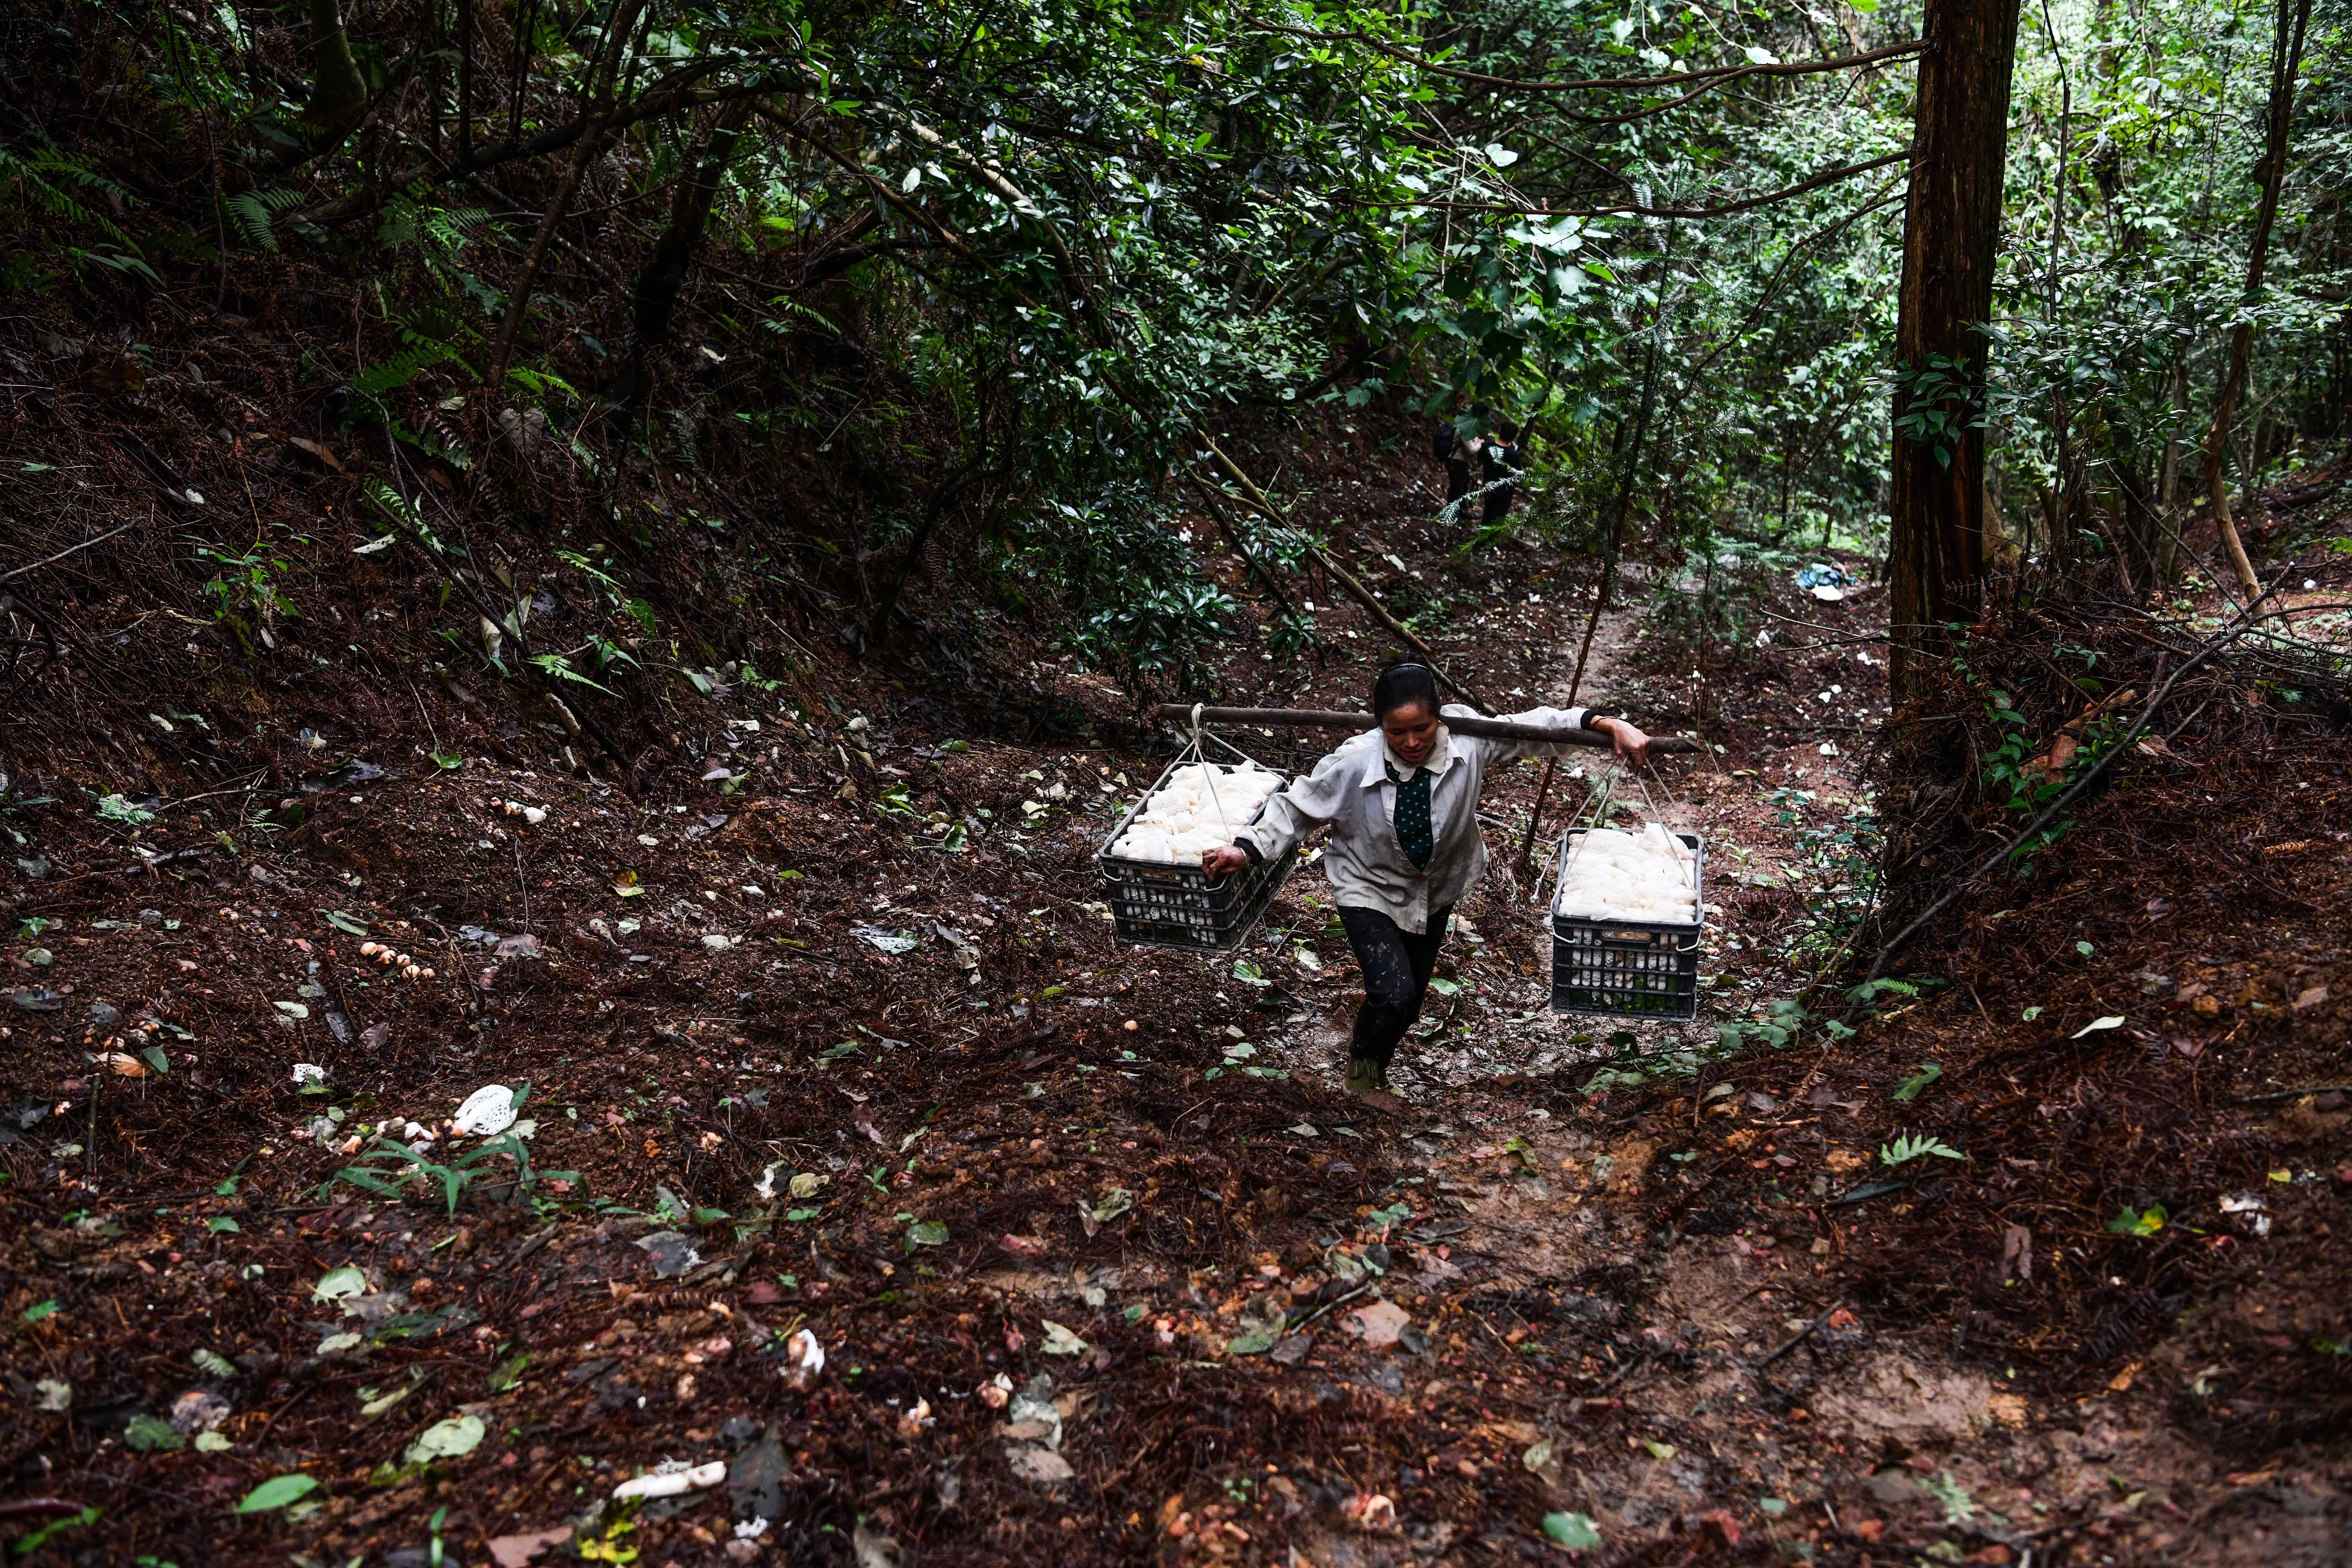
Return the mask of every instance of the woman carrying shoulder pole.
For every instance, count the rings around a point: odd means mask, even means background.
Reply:
[[[1453,909],[1481,877],[1488,860],[1476,816],[1486,768],[1496,763],[1570,750],[1557,743],[1453,735],[1445,715],[1472,716],[1468,708],[1441,706],[1434,673],[1424,664],[1404,661],[1381,669],[1373,686],[1372,707],[1379,727],[1343,742],[1270,801],[1256,824],[1239,834],[1235,845],[1205,853],[1202,867],[1213,877],[1283,854],[1317,824],[1330,826],[1324,868],[1363,976],[1365,997],[1354,1025],[1346,1089],[1352,1095],[1391,1095],[1387,1068],[1397,1043],[1418,1016]],[[1651,739],[1631,722],[1586,709],[1538,708],[1504,717],[1512,721],[1609,733],[1618,755],[1637,763],[1646,761]]]

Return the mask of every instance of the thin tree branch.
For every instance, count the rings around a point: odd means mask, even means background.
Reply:
[[[1790,77],[1856,68],[1920,53],[1928,47],[1927,40],[1914,40],[1870,51],[1822,61],[1758,63],[1640,78],[1549,80],[1500,77],[1441,64],[1423,55],[1357,31],[1335,33],[1262,23],[1262,29],[1326,42],[1356,42],[1405,64],[1454,79],[1521,91],[1561,92],[1591,90],[1639,91],[1703,81],[1722,85],[1751,75]]]
[[[1870,161],[1830,170],[1799,184],[1761,195],[1712,206],[1694,208],[1660,208],[1633,205],[1571,208],[1523,206],[1509,204],[1443,201],[1347,201],[1347,205],[1377,209],[1409,208],[1456,212],[1485,212],[1534,217],[1632,216],[1675,219],[1704,219],[1733,215],[1782,201],[1853,176],[1909,161],[1908,150]]]

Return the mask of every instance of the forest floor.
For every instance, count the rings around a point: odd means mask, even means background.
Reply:
[[[13,994],[5,1021],[5,1442],[15,1481],[0,1519],[33,1563],[707,1563],[1679,1562],[2342,1563],[2352,1531],[2347,1073],[2345,739],[2327,725],[2294,731],[2226,786],[2191,763],[2152,760],[2054,859],[2030,909],[1980,910],[1849,1039],[1775,1049],[1768,1026],[1827,953],[1801,940],[1869,851],[1862,768],[1885,698],[1883,588],[1825,605],[1790,584],[1767,606],[1794,625],[1704,672],[1651,620],[1612,614],[1582,695],[1707,745],[1647,784],[1711,849],[1701,1020],[1620,1030],[1549,1010],[1549,932],[1512,861],[1540,764],[1501,769],[1487,802],[1497,873],[1465,904],[1430,1014],[1398,1059],[1406,1109],[1384,1115],[1339,1093],[1356,978],[1318,872],[1303,866],[1240,954],[1200,955],[1117,943],[1092,855],[1167,750],[950,731],[911,672],[845,665],[799,713],[747,683],[713,690],[695,767],[617,788],[451,681],[365,710],[315,696],[267,717],[318,739],[308,777],[163,805],[136,830],[76,805],[12,810]],[[1345,452],[1297,488],[1383,595],[1419,601],[1447,665],[1506,709],[1565,700],[1591,579],[1508,546],[1467,586],[1412,471]],[[1346,601],[1319,607],[1326,656],[1290,668],[1240,650],[1219,689],[1248,700],[1356,707],[1386,640]],[[487,1084],[528,1085],[531,1184],[448,1128],[460,1101]],[[374,1191],[344,1181],[383,1135],[417,1149],[457,1189]],[[1039,683],[1115,733],[1126,700],[1099,679],[1039,667]],[[616,1507],[614,1488],[667,1466],[675,1494]],[[1908,1131],[1954,1150],[1889,1167],[1881,1148]],[[284,1476],[310,1480],[289,1506],[236,1510]],[[194,689],[152,698],[165,724],[212,700]],[[363,941],[412,956],[416,980],[361,954]],[[1306,760],[1294,744],[1234,735],[1274,763]],[[1240,584],[1202,521],[1202,569]],[[1552,828],[1589,780],[1552,787]]]

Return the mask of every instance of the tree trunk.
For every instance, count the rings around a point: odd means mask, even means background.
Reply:
[[[457,69],[457,120],[456,141],[458,164],[462,167],[471,161],[473,147],[472,132],[474,26],[473,0],[456,0],[458,57]]]
[[[299,119],[315,142],[331,142],[349,133],[363,119],[367,105],[367,89],[352,52],[338,0],[310,0],[309,11],[313,58],[313,87]]]
[[[637,281],[633,306],[633,333],[629,363],[617,390],[624,434],[633,428],[648,398],[653,379],[649,353],[668,342],[677,303],[695,257],[703,244],[712,206],[751,110],[749,100],[739,100],[723,106],[702,149],[682,174],[674,196],[671,217]]]
[[[2156,570],[2158,584],[2168,585],[2178,579],[2180,471],[2179,430],[2186,426],[2189,411],[2187,370],[2185,360],[2175,366],[2168,384],[2172,414],[2162,452],[2159,493],[2160,535]]]
[[[1998,247],[2018,0],[1927,0],[1928,50],[1920,58],[1899,306],[1890,542],[1892,670],[1898,697],[1907,692],[1946,641],[1945,625],[1975,619],[1981,604],[1984,439],[1974,412],[1984,372],[1986,342],[1979,328],[1989,319]],[[1938,364],[1959,371],[1960,388],[1934,403],[1955,425],[1937,437],[1917,422],[1908,383]]]
[[[2259,302],[2286,158],[2292,108],[2310,10],[2310,0],[2280,0],[2273,53],[2265,153],[2255,173],[2261,188],[2240,317],[2231,332],[2227,370],[2202,448],[2205,485],[2221,545],[2244,595],[2251,602],[2261,588],[2231,517],[2224,470],[2231,424],[2249,371],[2252,327],[2249,312]],[[2251,497],[2252,471],[2246,477]]]

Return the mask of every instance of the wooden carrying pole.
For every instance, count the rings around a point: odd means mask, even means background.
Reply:
[[[1359,732],[1377,726],[1378,720],[1369,712],[1202,706],[1197,712],[1201,722],[1295,728],[1347,730]],[[1547,725],[1528,724],[1447,713],[1442,720],[1453,732],[1479,737],[1532,741],[1602,748],[1613,748],[1613,739],[1603,732]],[[1650,742],[1653,755],[1697,752],[1697,742],[1677,737],[1655,737]],[[1193,706],[1166,702],[1156,707],[1156,715],[1162,720],[1190,725],[1196,715]]]

